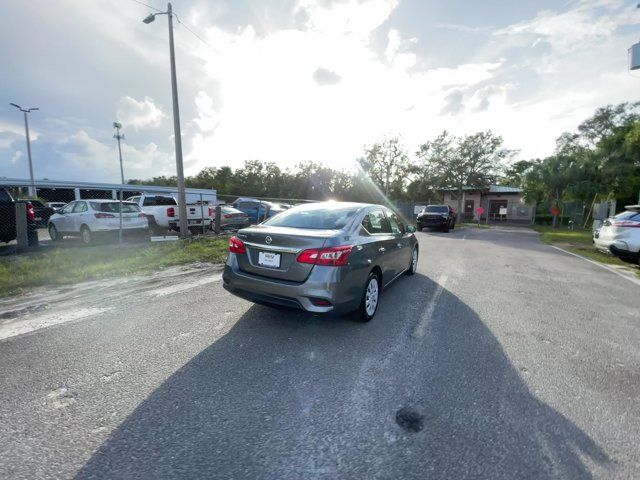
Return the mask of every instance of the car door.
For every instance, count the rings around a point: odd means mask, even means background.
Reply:
[[[56,228],[59,232],[67,232],[71,231],[71,223],[72,213],[76,203],[75,201],[69,203],[62,208],[59,212],[59,217],[54,219],[54,224]]]
[[[394,276],[398,275],[408,268],[411,258],[411,254],[410,235],[406,235],[406,229],[404,225],[396,214],[389,210],[385,210],[390,223],[391,232],[394,237],[394,243],[392,249],[394,253],[393,255],[394,267]]]
[[[366,249],[365,254],[373,260],[373,263],[378,264],[382,270],[382,281],[383,285],[391,281],[394,277],[395,264],[394,257],[394,236],[392,235],[389,221],[384,212],[383,207],[372,207],[366,214],[362,222],[363,226],[369,235],[368,241],[362,246]]]
[[[88,207],[86,201],[77,201],[75,206],[71,215],[71,224],[72,232],[77,233],[79,232],[82,225],[85,224],[90,225],[91,222],[87,221]]]

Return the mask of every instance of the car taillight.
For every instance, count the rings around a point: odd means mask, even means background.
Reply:
[[[212,217],[214,213],[213,214],[213,209],[210,207],[208,207],[208,216],[211,217]]]
[[[115,215],[107,213],[95,213],[95,218],[101,219],[104,218],[115,218]]]
[[[27,208],[27,218],[29,222],[34,222],[35,220],[35,212],[32,204],[31,203],[27,203],[26,210]]]
[[[234,215],[230,214],[225,214],[223,215],[225,219],[226,217],[227,219],[232,217]]]
[[[246,248],[244,244],[240,239],[235,236],[232,236],[229,240],[229,250],[231,253],[242,254],[246,254]]]
[[[175,209],[173,207],[169,207],[168,209],[167,207],[167,216],[170,217],[175,217]]]
[[[300,263],[304,263],[327,266],[343,266],[347,264],[349,256],[354,246],[342,246],[323,249],[313,249],[305,250],[298,255],[297,260]]]

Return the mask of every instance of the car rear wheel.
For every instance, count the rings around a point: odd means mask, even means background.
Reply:
[[[372,271],[367,278],[363,294],[359,311],[361,321],[366,322],[370,321],[374,316],[378,308],[380,289],[380,281],[377,274]]]
[[[81,239],[84,244],[90,244],[92,241],[92,234],[89,228],[85,225],[84,224],[81,228],[80,233]]]
[[[51,240],[54,242],[61,240],[61,236],[59,234],[55,225],[51,223],[48,228],[49,235]]]
[[[411,257],[410,264],[410,265],[406,272],[407,275],[413,275],[416,273],[418,261],[418,257],[419,253],[418,251],[418,247],[416,246],[413,250]]]

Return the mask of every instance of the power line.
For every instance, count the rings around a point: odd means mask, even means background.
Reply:
[[[132,1],[139,4],[156,11],[158,12],[162,12],[162,10],[147,4],[141,1],[137,0],[130,0]]]
[[[177,21],[182,25],[192,34],[204,44],[208,47],[213,51],[219,54],[221,53],[207,42],[187,25],[183,22],[180,19],[175,13],[174,16],[175,16]]]

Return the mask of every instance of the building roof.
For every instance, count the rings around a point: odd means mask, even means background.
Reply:
[[[515,187],[499,185],[491,185],[487,189],[486,187],[468,186],[464,186],[463,189],[465,191],[481,191],[485,193],[499,193],[497,194],[506,193],[521,193],[522,189]],[[454,187],[441,188],[442,191],[455,191],[458,189]]]
[[[523,190],[521,189],[516,187],[497,185],[491,185],[489,188],[489,193],[519,193]]]

